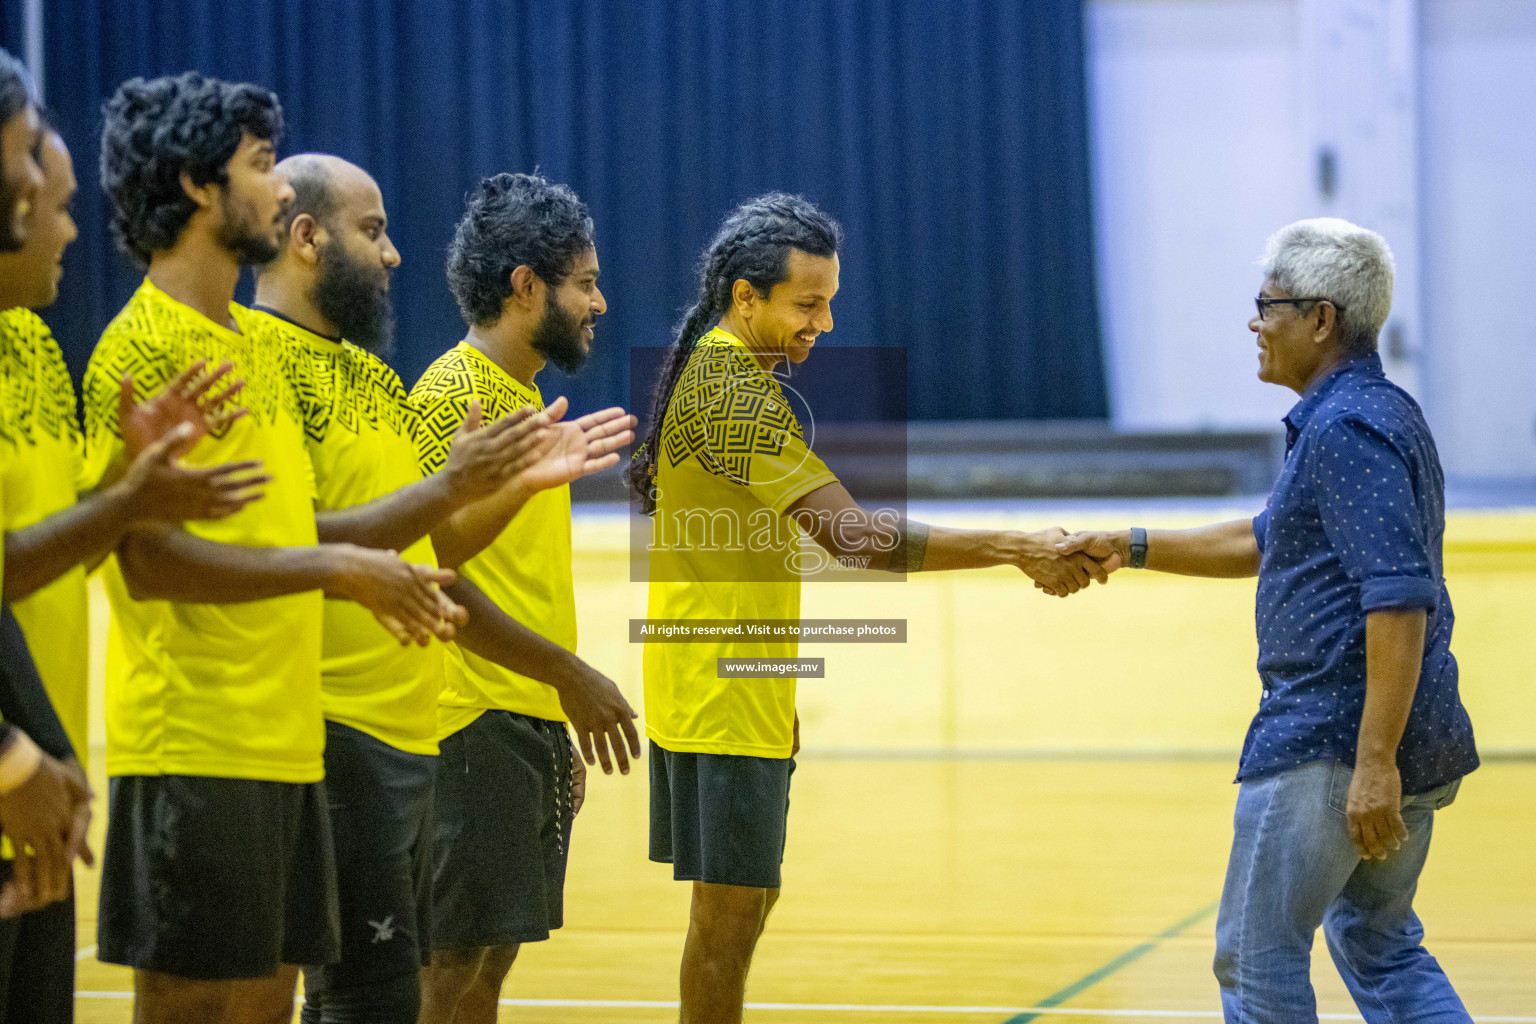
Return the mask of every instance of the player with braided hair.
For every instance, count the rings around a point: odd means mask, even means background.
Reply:
[[[1013,565],[1062,597],[1108,575],[1097,562],[1056,552],[1062,530],[1033,533],[935,528],[861,508],[809,446],[772,369],[806,361],[819,335],[833,329],[831,302],[838,290],[841,232],[836,222],[803,198],[776,192],[747,202],[729,214],[700,260],[698,297],[684,318],[655,394],[647,441],[631,463],[630,484],[643,510],[652,515],[648,615],[653,619],[798,620],[801,578],[819,559],[805,557],[800,538],[807,533],[831,556],[890,573]],[[794,659],[797,641],[751,634],[715,642],[647,643],[644,655],[645,721],[651,744],[651,860],[672,864],[675,879],[693,882],[690,921],[681,969],[681,1020],[687,1024],[740,1022],[752,954],[779,894],[790,780],[800,743],[794,679],[761,664],[766,659]],[[746,660],[749,670],[728,676],[730,660]]]

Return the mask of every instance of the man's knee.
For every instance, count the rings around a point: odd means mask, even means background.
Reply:
[[[477,977],[475,981],[476,986],[485,989],[493,989],[498,992],[514,964],[520,948],[517,944],[503,946],[487,947],[484,951]]]
[[[421,973],[423,989],[439,997],[446,995],[456,998],[468,990],[478,975],[485,951],[482,947],[459,950],[438,950],[431,953],[429,966]]]
[[[708,939],[719,941],[741,940],[753,943],[761,932],[770,909],[777,898],[778,890],[697,882],[695,884],[690,916],[692,926]]]
[[[136,970],[134,977],[134,1020],[139,1024],[219,1024],[229,1007],[234,983],[230,981],[210,981],[191,979],[152,971]]]

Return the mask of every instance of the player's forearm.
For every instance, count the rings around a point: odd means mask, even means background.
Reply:
[[[1055,556],[1054,542],[1034,533],[1019,531],[963,530],[929,526],[924,555],[919,565],[908,567],[908,571],[933,571],[967,569],[1020,564],[1025,557],[1047,558]]]
[[[1366,692],[1357,750],[1357,764],[1395,765],[1397,750],[1407,723],[1421,673],[1428,613],[1422,609],[1372,611],[1366,618]]]
[[[322,543],[349,543],[364,547],[401,551],[430,533],[444,520],[460,508],[444,474],[438,473],[370,502],[346,509],[316,514],[316,522],[319,539]]]
[[[187,603],[245,603],[315,590],[334,591],[341,576],[343,545],[324,545],[317,547],[251,547],[205,540],[174,527],[150,527],[129,532],[118,549],[119,562],[131,597],[137,600],[166,600]]]
[[[513,520],[532,495],[515,478],[493,495],[469,505],[447,517],[431,533],[440,566],[457,568],[488,547]]]
[[[120,486],[114,486],[85,495],[76,504],[23,529],[6,533],[4,539],[4,599],[17,602],[45,587],[78,565],[95,563],[116,545],[137,520],[132,496]]]
[[[1028,553],[1043,558],[1053,556],[1052,541],[1035,534],[1018,531],[970,530],[936,527],[905,519],[886,523],[867,516],[846,524],[835,524],[817,533],[818,542],[840,557],[868,557],[866,568],[878,571],[909,572],[959,570],[1018,564]]]
[[[463,648],[485,659],[561,690],[577,678],[587,666],[575,655],[512,618],[474,584],[461,578],[443,591],[468,612],[468,623],[459,628],[456,641]]]

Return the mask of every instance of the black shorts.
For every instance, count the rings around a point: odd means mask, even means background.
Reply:
[[[650,860],[674,865],[674,879],[771,889],[779,889],[786,834],[790,781],[795,765],[793,759],[669,751],[650,741]]]
[[[330,965],[305,968],[306,1001],[322,1003],[328,990],[372,986],[403,976],[416,977],[430,952],[432,803],[437,757],[402,751],[357,729],[328,721],[325,755],[326,789],[334,843],[341,926],[341,961]]]
[[[72,891],[66,899],[13,919],[0,919],[0,1024],[22,1024],[26,1022],[57,1022],[65,1024],[73,1020],[76,928],[75,899]],[[8,875],[10,864],[7,860],[0,873]]]
[[[544,940],[563,924],[563,890],[573,818],[571,765],[572,751],[564,723],[491,709],[441,742],[436,787],[436,838],[432,942],[436,950],[509,945]]]
[[[98,960],[193,979],[232,979],[272,977],[280,965],[333,963],[339,956],[339,917],[332,838],[324,782],[301,784],[257,780],[171,775],[111,778],[98,925]]]

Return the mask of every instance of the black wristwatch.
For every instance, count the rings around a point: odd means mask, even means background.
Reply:
[[[1131,528],[1129,546],[1129,568],[1136,569],[1145,568],[1147,552],[1147,534],[1145,528]]]

